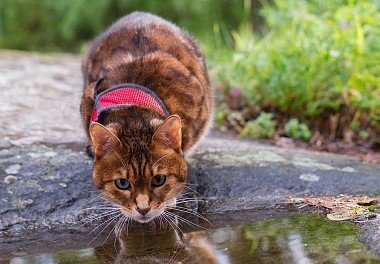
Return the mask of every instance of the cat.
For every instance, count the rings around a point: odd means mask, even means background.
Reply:
[[[120,19],[93,41],[84,56],[82,67],[84,79],[84,91],[81,102],[80,109],[83,124],[87,134],[89,148],[94,157],[93,180],[103,197],[119,206],[122,213],[127,217],[142,223],[146,223],[162,214],[167,206],[172,206],[185,187],[188,174],[187,164],[184,155],[198,142],[209,126],[212,107],[212,95],[205,60],[195,39],[175,25],[157,16],[148,13],[134,12]]]

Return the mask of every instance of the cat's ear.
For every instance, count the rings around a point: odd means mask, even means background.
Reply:
[[[89,130],[90,135],[93,145],[94,151],[96,156],[101,156],[109,152],[117,151],[120,148],[122,144],[118,137],[115,134],[116,131],[112,131],[112,129],[110,129],[96,122],[94,122],[90,125]]]
[[[177,115],[170,115],[156,130],[152,138],[152,142],[155,144],[158,144],[165,149],[172,149],[179,153],[182,153],[181,145],[182,141],[182,136],[181,129],[182,125],[181,118]]]

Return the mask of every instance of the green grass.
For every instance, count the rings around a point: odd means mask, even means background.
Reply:
[[[231,128],[246,136],[257,137],[251,133],[242,133],[247,125],[252,127],[252,122],[260,117],[260,112],[264,111],[273,114],[276,124],[276,130],[280,134],[308,141],[311,137],[309,129],[314,133],[318,132],[327,139],[343,139],[348,132],[353,136],[349,140],[358,141],[366,134],[368,139],[379,141],[380,127],[380,2],[367,0],[353,1],[333,0],[329,1],[317,0],[276,0],[273,5],[264,7],[262,11],[267,24],[268,30],[264,37],[260,37],[253,33],[252,26],[247,23],[231,34],[234,41],[232,46],[215,53],[210,61],[214,82],[217,87],[217,101],[224,101],[223,105],[218,104],[217,123],[222,129]],[[242,114],[238,123],[232,124],[230,114],[238,111]],[[272,126],[268,126],[268,132],[265,137],[272,134]],[[299,123],[295,124],[290,118],[296,118]],[[286,128],[288,121],[294,123]]]

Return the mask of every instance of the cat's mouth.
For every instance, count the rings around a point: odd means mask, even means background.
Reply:
[[[127,211],[123,209],[121,209],[121,212],[126,216],[140,223],[147,223],[160,216],[164,211],[164,209],[161,209],[150,212],[144,215],[142,215],[136,211],[134,212]]]
[[[134,218],[135,220],[141,223],[147,223],[154,219],[155,218],[157,217],[155,216],[151,217],[144,215],[145,216],[141,216],[138,218]]]

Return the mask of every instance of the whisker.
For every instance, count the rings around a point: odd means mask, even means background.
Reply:
[[[92,230],[89,234],[89,235],[95,231],[97,229],[103,225],[109,222],[111,223],[112,221],[113,220],[122,214],[123,213],[119,212],[120,213],[113,216],[109,219],[105,220],[104,222],[100,224]]]
[[[165,220],[173,229],[174,230],[176,229],[169,223],[167,219],[164,215],[165,214],[161,214],[163,220]]]
[[[201,197],[205,197],[204,196],[192,188],[188,186],[184,185],[186,186],[183,187],[191,191],[192,191],[197,194],[201,196]]]
[[[120,217],[120,216],[122,213],[119,214],[106,221],[102,224],[97,227],[88,234],[91,234],[93,232],[99,227],[104,224],[108,222],[108,223],[98,234],[98,235],[93,238],[88,244],[91,244],[98,236],[99,238],[99,236],[112,222],[115,218]]]
[[[195,196],[193,192],[183,192],[176,198],[180,199],[184,198],[182,199],[188,198],[193,199],[200,198],[200,197],[196,195]]]
[[[177,198],[177,203],[192,202],[204,202],[211,201],[211,199],[207,199],[193,198],[179,198],[178,200]]]
[[[163,225],[162,221],[163,221],[161,214],[159,217],[160,227],[160,229],[163,229]]]
[[[106,201],[104,198],[98,195],[97,195],[93,197],[82,206],[86,206],[91,203],[96,199],[103,200],[101,201]],[[77,210],[77,213],[80,213],[86,208]]]
[[[119,230],[119,234],[120,232],[124,227],[124,225],[128,222],[130,218],[126,216],[123,218],[123,222],[122,220]],[[126,233],[127,233],[128,236],[128,229]]]
[[[174,204],[183,204],[195,202],[198,203],[203,202],[205,201],[198,200],[194,199],[196,200],[190,200],[178,201]]]
[[[104,241],[102,245],[103,245],[111,234],[111,233],[115,232],[115,239],[116,239],[116,238],[119,234],[119,233],[123,226],[126,219],[128,219],[128,217],[123,214],[117,222],[116,224],[110,232]],[[114,245],[115,249],[116,248],[115,243],[117,241],[115,240]]]
[[[190,257],[190,255],[188,255],[188,256],[181,260],[180,259],[180,263],[187,263],[185,261],[189,259]],[[194,260],[193,263],[195,262]],[[188,264],[190,264],[189,262]]]
[[[176,207],[167,207],[170,209],[176,210],[186,213],[191,214],[202,219],[207,222],[211,225],[212,225],[208,220],[206,217],[195,211],[193,211],[188,208],[183,207],[179,206],[174,206]]]
[[[117,234],[117,233],[119,229],[119,225],[120,227],[121,221],[122,221],[124,217],[123,216],[119,218],[114,227],[115,234]]]
[[[88,201],[83,205],[86,205],[92,202],[96,199],[103,199],[98,195],[96,195],[93,197]]]
[[[94,207],[84,208],[81,210],[99,210],[114,209],[121,209],[118,207],[108,207],[102,206],[96,207],[96,206]]]
[[[110,231],[106,238],[104,240],[102,244],[100,245],[103,246],[104,244],[112,233],[113,233],[116,227],[116,224]],[[116,222],[119,222],[120,218],[119,220]]]
[[[176,206],[178,204],[184,204],[190,202],[194,202],[192,201],[179,201],[181,202],[176,201],[174,202],[168,202],[159,206],[159,208],[166,206]],[[194,201],[196,201],[195,199]]]
[[[79,221],[80,222],[85,224],[104,217],[113,215],[118,212],[119,212],[119,210],[115,211],[107,212],[102,213],[95,216],[96,217],[91,216],[84,218]]]
[[[186,200],[190,199],[191,201],[191,199],[201,201],[205,201],[214,200],[217,198],[215,197],[181,197],[181,196],[176,199],[178,200]]]
[[[174,261],[179,255],[183,249],[185,247],[181,247],[178,251],[173,254],[168,261],[167,264],[174,263]],[[181,263],[183,263],[182,261]]]
[[[205,228],[188,220],[180,216],[170,212],[168,212],[166,213],[173,215],[171,216],[176,216],[178,219],[191,226],[195,226],[203,229]]]
[[[152,167],[154,167],[158,162],[170,154],[166,154],[164,155],[158,159],[158,160],[153,163]]]
[[[179,226],[175,224],[169,216],[169,214],[168,216],[164,210],[163,214],[161,214],[163,217],[173,229],[175,232],[176,228],[172,225],[173,223],[182,234],[183,234],[182,230],[178,227]]]
[[[131,219],[132,218],[127,217],[125,222],[126,226],[126,233],[128,237],[129,228],[128,230],[129,226],[130,223]],[[124,226],[124,223],[123,224]]]
[[[171,213],[167,211],[164,213],[166,213],[168,218],[171,219],[172,222],[182,234],[183,236],[184,234],[181,228],[180,228],[177,218],[179,217],[175,214]]]
[[[124,215],[118,220],[118,221],[115,227],[115,231],[114,246],[116,252],[118,251],[116,247],[117,238],[120,237],[120,233],[123,227],[125,222],[128,221],[129,221],[129,217],[128,217]],[[128,235],[128,230],[127,233]]]
[[[189,209],[184,207],[178,206],[173,206],[175,207],[169,206],[166,207],[169,209],[175,210],[186,213],[191,214],[202,219],[208,223],[212,226],[213,226],[211,222],[206,218],[202,215],[197,212],[193,211],[192,211]]]
[[[116,244],[119,233],[120,228],[120,224],[122,220],[123,218],[124,220],[125,215],[124,217],[120,217],[115,226],[115,233],[114,244],[114,248],[117,253],[117,251]]]
[[[131,218],[127,217],[126,217],[122,224],[122,225],[121,229],[122,227],[125,231],[126,229],[126,234],[128,237],[129,231],[129,224],[131,220]]]
[[[182,230],[179,226],[179,223],[177,221],[177,217],[176,215],[171,213],[172,214],[167,214],[167,216],[177,228],[181,233],[183,236],[184,234]],[[166,211],[165,213],[170,213]]]
[[[116,211],[120,211],[120,208],[116,208],[112,209],[101,209],[101,212],[97,213],[96,210],[92,211],[90,215],[85,217],[84,218],[84,219],[89,218],[94,214],[96,213],[97,216],[102,215],[109,213],[116,212]]]
[[[91,194],[92,194],[93,197],[91,198],[90,202],[93,200],[98,199],[108,202],[103,196],[101,196],[98,190],[93,190],[95,191],[87,191]],[[87,201],[86,203],[88,203]]]
[[[122,164],[125,168],[128,168],[127,164],[125,162],[119,154],[111,147],[111,149],[116,155]]]

